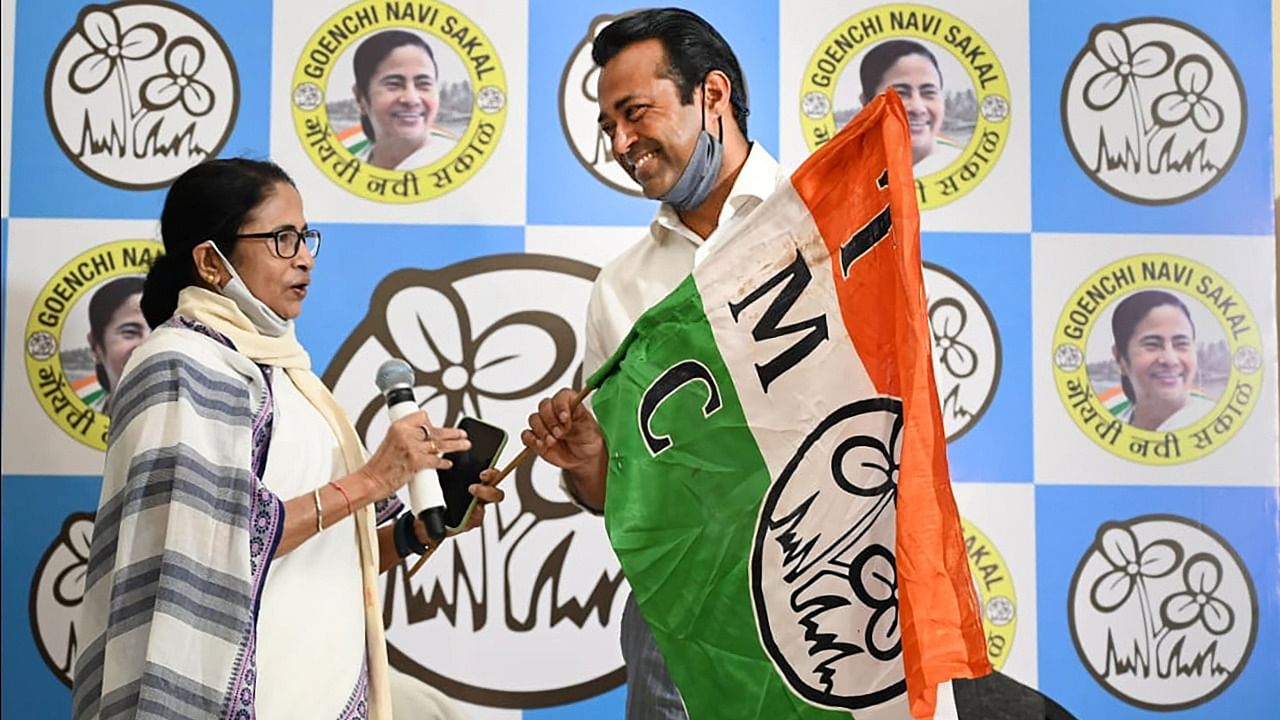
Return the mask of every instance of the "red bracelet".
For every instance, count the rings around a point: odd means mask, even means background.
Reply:
[[[340,492],[346,502],[346,506],[348,511],[348,515],[352,515],[353,511],[351,501],[348,495],[344,489],[334,481],[332,481],[328,484],[330,485]]]

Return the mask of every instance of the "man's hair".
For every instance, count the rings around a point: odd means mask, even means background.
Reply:
[[[594,39],[591,59],[601,68],[629,45],[654,38],[662,42],[667,66],[661,75],[674,81],[679,88],[682,104],[692,104],[694,90],[711,70],[720,70],[728,77],[731,87],[730,100],[735,121],[743,135],[747,136],[747,119],[748,111],[747,92],[739,61],[726,41],[711,25],[694,13],[678,8],[663,8],[642,10],[622,16],[606,26]]]

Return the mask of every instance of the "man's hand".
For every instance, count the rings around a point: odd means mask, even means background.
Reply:
[[[581,403],[576,401],[577,393],[569,388],[563,388],[549,398],[545,398],[539,403],[538,411],[528,417],[529,428],[521,433],[521,442],[546,461],[565,471],[565,477],[579,500],[591,507],[603,509],[608,454],[603,433],[591,412]]]

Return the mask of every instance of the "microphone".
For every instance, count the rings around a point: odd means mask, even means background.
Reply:
[[[376,374],[376,385],[383,394],[387,402],[388,413],[393,423],[398,420],[419,410],[413,391],[414,372],[407,362],[396,357],[383,362]],[[412,512],[425,524],[428,535],[435,540],[439,540],[445,536],[445,501],[439,480],[434,470],[423,469],[416,472],[409,485]]]

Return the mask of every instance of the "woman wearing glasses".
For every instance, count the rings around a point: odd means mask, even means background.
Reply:
[[[418,469],[449,467],[442,454],[470,447],[461,430],[434,427],[421,411],[393,424],[378,449],[369,457],[341,408],[309,367],[309,357],[295,337],[293,322],[302,312],[320,245],[320,232],[308,227],[299,195],[288,175],[272,163],[230,158],[201,163],[180,176],[168,191],[160,224],[166,251],[146,277],[141,304],[152,334],[132,355],[115,392],[113,417],[80,623],[81,649],[74,671],[73,718],[155,712],[186,717],[391,717],[390,687],[376,577],[426,541],[425,532],[409,513],[388,524],[402,509],[394,494]],[[503,499],[498,489],[476,484],[471,493],[487,503]]]

